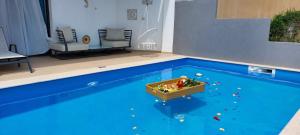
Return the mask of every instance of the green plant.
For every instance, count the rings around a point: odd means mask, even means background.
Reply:
[[[194,79],[187,79],[184,83],[184,87],[191,87],[196,86],[200,84],[200,82],[199,82]]]
[[[270,32],[270,41],[280,41],[280,39],[284,36],[285,26],[283,19],[283,15],[276,15],[272,21],[271,23]]]
[[[297,36],[295,35],[298,35],[299,26],[300,22],[300,11],[297,11],[293,9],[294,10],[289,10],[280,14],[276,15],[272,20],[270,28],[270,33],[269,40],[272,41],[281,41],[294,42],[298,42],[300,39],[296,39]]]

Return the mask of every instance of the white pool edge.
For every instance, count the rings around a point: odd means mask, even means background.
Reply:
[[[201,57],[185,56],[188,58],[192,58],[196,59],[205,60],[219,62],[227,63],[232,64],[244,65],[251,66],[266,67],[264,68],[276,69],[290,71],[300,72],[300,69],[292,68],[285,67],[273,66],[269,65],[257,64],[253,63],[241,62],[226,60],[216,59]]]
[[[125,64],[120,64],[108,66],[102,68],[96,67],[89,68],[76,70],[68,72],[50,74],[31,77],[24,79],[25,78],[5,81],[0,81],[0,89],[24,85],[48,81],[59,79],[61,79],[83,75],[97,73],[125,68],[137,66],[141,66],[143,65],[156,63],[174,60],[185,58],[192,58],[201,60],[205,60],[233,64],[245,65],[250,66],[257,66],[269,68],[274,69],[278,69],[290,71],[300,72],[300,69],[289,68],[283,67],[278,67],[267,65],[258,64],[241,62],[231,61],[218,59],[214,59],[202,57],[185,56],[181,55],[176,55],[178,56],[174,56],[166,58],[161,58],[153,60],[148,60],[136,62],[133,62]]]
[[[8,88],[13,87],[31,84],[36,83],[44,82],[49,81],[60,79],[68,78],[73,77],[90,74],[97,73],[114,70],[132,67],[136,66],[140,66],[150,64],[168,61],[175,60],[179,59],[186,58],[185,56],[171,56],[173,57],[154,59],[156,60],[148,60],[136,62],[132,62],[124,64],[120,64],[102,67],[101,68],[97,67],[95,67],[83,69],[71,71],[70,72],[56,73],[44,75],[37,76],[31,77],[24,79],[25,78],[5,81],[1,81],[0,84],[0,89]]]
[[[293,117],[284,128],[281,132],[280,135],[300,135],[300,108]]]

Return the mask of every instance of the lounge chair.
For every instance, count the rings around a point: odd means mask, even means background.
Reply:
[[[124,48],[122,49],[130,48],[131,46],[132,30],[114,29],[99,29],[98,32],[100,43],[101,48]]]
[[[57,32],[59,42],[58,43],[54,43],[50,44],[49,49],[50,47],[51,53],[52,55],[56,55],[58,53],[66,53],[73,52],[84,51],[89,50],[89,45],[83,44],[84,43],[79,43],[77,37],[76,30],[71,28],[72,27],[60,27],[62,28],[57,28],[56,32]]]
[[[33,73],[33,69],[32,68],[29,60],[28,57],[20,54],[18,54],[18,52],[17,48],[15,44],[10,44],[8,48],[8,46],[6,40],[5,41],[4,31],[2,27],[0,27],[0,65],[15,64],[17,64],[19,68],[21,65],[21,63],[27,63],[28,67],[30,72]]]

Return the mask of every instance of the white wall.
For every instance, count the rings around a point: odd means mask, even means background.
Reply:
[[[90,7],[85,9],[84,4],[84,0],[52,0],[51,3],[52,24],[52,28],[54,39],[56,39],[56,35],[55,30],[57,27],[69,25],[77,30],[79,39],[84,35],[90,35],[92,39],[91,45],[99,46],[99,42],[97,28],[102,28],[111,27],[133,29],[133,43],[132,41],[133,49],[142,50],[145,48],[139,48],[139,44],[143,42],[156,42],[158,45],[156,49],[157,51],[172,52],[173,48],[173,38],[174,16],[174,12],[175,0],[153,0],[153,5],[149,5],[148,12],[149,10],[149,22],[148,29],[157,28],[157,30],[153,30],[149,32],[145,33],[147,29],[146,26],[147,21],[145,11],[146,13],[146,5],[142,5],[142,0],[90,0]],[[138,9],[138,20],[127,20],[127,9]]]
[[[156,49],[157,51],[161,51],[162,45],[161,47],[162,41],[162,36],[163,18],[164,14],[163,9],[163,0],[155,0],[153,1],[153,5],[149,5],[148,11],[149,15],[149,22],[148,29],[155,28],[157,28],[157,30],[153,30],[149,32],[145,33],[147,30],[146,6],[142,4],[142,0],[117,0],[118,18],[118,26],[120,27],[124,27],[130,29],[132,29],[134,33],[133,38],[133,48],[139,50],[144,48],[139,48],[139,44],[143,42],[156,42],[158,45]],[[138,20],[127,20],[127,9],[137,9],[138,11]]]
[[[84,0],[52,0],[51,2],[52,24],[53,38],[56,39],[56,35],[55,30],[57,27],[64,26],[70,26],[76,29],[79,40],[80,42],[83,35],[90,35],[92,40],[91,45],[95,46],[99,46],[99,40],[97,30],[100,28],[112,27],[116,27],[117,21],[117,7],[116,0],[89,0],[91,5],[87,8],[84,7]]]

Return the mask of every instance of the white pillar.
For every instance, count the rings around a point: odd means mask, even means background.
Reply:
[[[164,6],[164,20],[163,24],[162,45],[162,52],[173,52],[173,44],[174,30],[175,12],[175,0],[163,0],[165,1]]]

